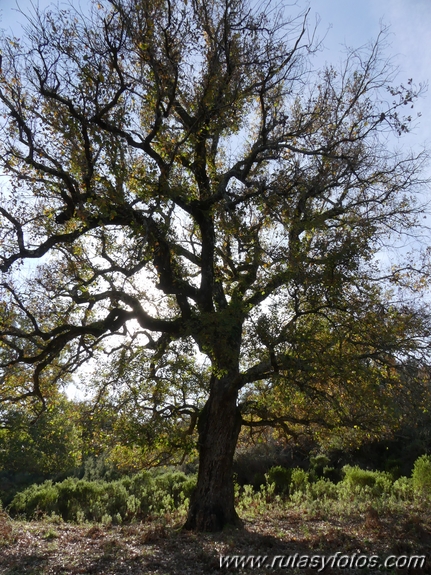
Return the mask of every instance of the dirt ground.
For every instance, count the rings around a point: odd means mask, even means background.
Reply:
[[[5,575],[124,575],[212,575],[227,572],[260,575],[271,573],[388,573],[431,574],[431,514],[429,510],[407,514],[381,516],[371,509],[364,513],[348,517],[344,520],[324,519],[290,511],[271,511],[244,522],[243,529],[229,528],[219,534],[197,534],[183,531],[177,518],[154,519],[150,522],[126,526],[108,527],[97,525],[76,525],[48,520],[28,522],[13,521],[4,514],[0,517],[0,574]],[[330,563],[330,557],[338,552],[337,561],[342,556],[340,567],[348,561],[364,555],[377,556],[380,564],[390,555],[402,556],[426,555],[425,567],[417,568],[366,568],[355,569],[352,563],[342,569]],[[242,566],[233,560],[230,565],[220,565],[220,556],[245,556],[247,563]],[[323,570],[319,557],[307,565],[305,555],[310,557],[325,556],[330,565]],[[251,563],[250,556],[266,556],[263,568]]]

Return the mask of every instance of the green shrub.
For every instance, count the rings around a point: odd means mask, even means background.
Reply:
[[[131,493],[138,497],[143,493],[148,491],[154,489],[154,476],[148,471],[142,471],[131,477],[126,477],[121,480],[130,493]]]
[[[423,455],[415,461],[412,474],[412,481],[413,485],[414,493],[418,495],[431,495],[431,455]]]
[[[375,484],[373,490],[373,494],[379,496],[384,495],[388,495],[391,493],[393,484],[393,479],[391,474],[387,472],[381,472],[375,471]]]
[[[108,527],[112,524],[113,521],[111,515],[107,514],[104,514],[101,518],[100,522],[104,525]]]
[[[126,477],[121,480],[122,483],[129,493],[129,497],[132,496],[135,498],[129,501],[128,514],[131,517],[144,517],[150,514],[152,505],[153,496],[155,489],[155,480],[153,475],[148,471],[142,471],[131,477],[132,478]],[[132,516],[131,511],[132,507],[136,509],[136,514]]]
[[[101,498],[103,505],[103,509],[112,516],[114,523],[121,524],[124,518],[128,517],[129,513],[128,501],[129,497],[129,493],[121,480],[119,481],[114,481],[106,484]]]
[[[155,486],[165,494],[169,494],[175,507],[176,507],[182,503],[185,499],[190,497],[196,485],[196,479],[188,477],[185,473],[178,471],[166,472],[155,477]]]
[[[344,475],[343,483],[351,494],[357,494],[361,493],[376,497],[382,496],[383,494],[390,495],[393,483],[392,477],[389,473],[376,471],[364,470],[357,466],[345,465],[342,470]]]
[[[127,507],[126,516],[127,518],[132,517],[137,517],[140,513],[140,500],[134,495],[129,495],[127,499],[126,505]]]
[[[409,501],[413,499],[414,494],[413,483],[412,479],[403,476],[398,479],[393,483],[392,488],[392,492],[396,499],[405,501]]]
[[[280,494],[284,494],[288,493],[289,488],[291,480],[291,470],[280,466],[274,466],[265,474],[266,484],[269,485],[275,484],[275,493]]]
[[[374,472],[362,469],[358,466],[345,465],[342,469],[344,476],[344,482],[349,485],[349,486],[353,492],[356,488],[362,489],[366,487],[374,487],[376,481]]]
[[[105,506],[101,500],[107,488],[108,483],[100,481],[94,481],[78,480],[70,478],[56,485],[58,492],[58,510],[62,517],[66,521],[78,521],[78,510],[84,514],[85,520],[96,521],[100,521]]]
[[[18,471],[2,470],[0,472],[0,498],[3,502],[3,506],[6,507],[10,504],[16,494],[34,484],[40,484],[49,479],[50,477],[40,473],[34,473]]]
[[[334,500],[338,499],[338,490],[336,485],[329,480],[325,478],[320,478],[316,482],[310,483],[307,487],[307,495],[313,500],[322,500],[329,499]]]
[[[23,491],[16,494],[10,506],[10,512],[17,514],[22,514],[29,518],[33,518],[37,512],[47,513],[56,512],[57,508],[58,493],[56,488],[52,483],[52,481],[47,481],[40,485],[32,485]]]
[[[256,513],[265,513],[268,509],[268,505],[275,503],[279,503],[281,500],[279,495],[275,495],[275,483],[269,483],[260,485],[259,489],[256,490],[253,485],[238,486],[236,490],[236,494],[238,510],[250,518],[254,517]]]
[[[318,455],[310,457],[310,462],[309,473],[310,479],[315,480],[325,477],[334,471],[334,467],[329,467],[330,459],[326,455],[322,454],[318,454]]]
[[[45,514],[58,514],[66,521],[75,521],[79,523],[86,521],[120,524],[124,522],[154,514],[170,512],[186,504],[196,484],[196,478],[188,476],[181,472],[170,471],[153,475],[149,472],[142,472],[131,478],[125,477],[115,481],[90,481],[74,478],[69,478],[54,485],[50,480],[40,485],[33,485],[16,495],[10,506],[11,513],[24,515],[32,519],[37,511]]]
[[[294,468],[291,473],[290,490],[290,494],[298,492],[302,493],[306,493],[309,482],[309,476],[307,472],[300,468]]]

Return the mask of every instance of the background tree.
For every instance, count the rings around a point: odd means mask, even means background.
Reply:
[[[309,403],[331,404],[330,415],[339,427],[356,423],[370,390],[377,401],[420,379],[404,377],[409,361],[424,362],[428,356],[429,319],[419,307],[391,292],[389,282],[416,281],[413,265],[382,278],[373,257],[390,235],[413,229],[418,209],[411,196],[421,189],[420,170],[425,159],[391,152],[386,135],[406,132],[410,119],[399,112],[417,97],[413,85],[390,87],[391,69],[380,56],[379,41],[366,52],[348,54],[343,70],[327,69],[312,75],[308,57],[314,49],[306,25],[306,13],[293,20],[268,4],[255,9],[244,0],[171,2],[167,0],[109,0],[94,3],[89,14],[59,10],[33,14],[23,39],[3,40],[0,89],[3,117],[0,159],[10,181],[0,206],[2,253],[1,352],[2,399],[12,403],[35,395],[43,404],[46,390],[104,352],[124,378],[131,360],[141,364],[145,401],[137,402],[139,409],[170,405],[164,413],[191,429],[197,421],[199,457],[198,483],[186,527],[213,530],[236,520],[231,464],[241,425],[314,424],[323,421],[327,409],[310,415]],[[207,382],[186,375],[185,386],[164,376],[185,365],[175,358],[199,353],[210,363]],[[340,402],[340,386],[352,400]],[[39,262],[22,268],[23,261]],[[296,404],[297,390],[304,399]]]
[[[9,502],[16,492],[34,482],[71,473],[81,465],[82,441],[78,409],[76,405],[64,398],[61,393],[49,398],[49,407],[40,415],[40,406],[30,400],[16,404],[1,403],[0,408],[0,496],[4,504]]]

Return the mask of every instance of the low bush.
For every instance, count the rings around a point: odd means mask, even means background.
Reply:
[[[342,470],[344,475],[344,482],[350,486],[352,490],[365,488],[367,486],[372,488],[375,484],[375,476],[373,471],[364,470],[356,466],[345,465]]]
[[[93,521],[105,524],[120,524],[174,512],[185,515],[190,497],[196,484],[196,477],[176,470],[160,471],[141,471],[135,475],[111,481],[70,478],[56,483],[50,480],[38,485],[33,485],[16,494],[8,509],[11,515],[21,515],[27,518],[54,517],[60,520],[80,522]],[[364,470],[357,466],[346,465],[343,469],[344,479],[336,484],[325,477],[317,478],[318,474],[313,471],[308,472],[301,468],[288,469],[281,466],[274,466],[265,474],[266,482],[257,488],[252,485],[235,485],[236,500],[239,511],[250,516],[264,511],[268,505],[295,506],[311,513],[340,513],[345,514],[362,509],[390,505],[395,509],[407,502],[413,502],[416,497],[428,497],[431,492],[431,456],[423,456],[418,458],[414,466],[411,478],[401,477],[395,481],[388,472]]]
[[[275,484],[274,492],[277,494],[286,494],[288,493],[291,480],[292,471],[288,469],[281,466],[273,466],[269,470],[265,475],[267,485]]]
[[[91,481],[69,478],[59,483],[54,484],[48,481],[40,485],[33,485],[16,495],[9,507],[10,514],[32,518],[53,513],[61,516],[63,520],[80,522],[87,521],[120,524],[126,521],[145,518],[149,515],[167,513],[186,506],[197,479],[180,472],[171,472],[154,474],[144,471],[131,478],[127,477],[114,481]]]
[[[412,475],[413,490],[416,495],[427,496],[431,496],[431,455],[423,455],[417,459],[414,465]]]
[[[306,494],[313,500],[326,500],[324,499],[334,500],[338,499],[339,495],[338,487],[334,483],[327,479],[321,478],[315,482],[308,484]]]
[[[344,480],[343,481],[352,493],[366,492],[377,497],[386,494],[390,494],[393,482],[391,475],[386,472],[364,470],[356,466],[347,465],[343,467]]]
[[[310,457],[309,474],[310,478],[314,481],[323,478],[329,478],[335,471],[333,467],[329,466],[330,460],[325,454],[318,454]]]
[[[404,501],[412,501],[414,494],[413,483],[412,479],[403,476],[396,480],[393,484],[392,489],[392,493],[396,499]]]
[[[39,484],[53,478],[49,476],[36,473],[29,473],[31,472],[0,470],[0,499],[2,502],[4,507],[8,506],[11,502],[16,494],[34,484]]]
[[[296,468],[292,470],[291,476],[290,489],[290,493],[292,494],[296,492],[306,493],[308,486],[310,482],[309,476],[307,472],[300,468]]]
[[[10,514],[22,514],[29,518],[34,517],[37,511],[43,510],[46,513],[56,512],[58,509],[57,505],[58,499],[58,491],[51,481],[49,480],[39,485],[35,484],[16,494],[9,507]]]

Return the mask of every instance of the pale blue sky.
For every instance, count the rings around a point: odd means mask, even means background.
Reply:
[[[355,47],[362,46],[377,36],[381,21],[390,28],[388,56],[394,56],[394,62],[400,68],[399,82],[404,82],[410,77],[417,83],[431,80],[431,5],[431,0],[297,0],[297,7],[290,0],[283,0],[293,14],[310,5],[312,22],[318,14],[321,20],[318,30],[319,37],[325,36],[324,44],[326,49],[317,62],[339,63],[344,45]],[[411,144],[427,140],[431,145],[431,118],[430,93],[416,108],[422,112],[422,119],[415,135],[408,138]],[[20,28],[16,21],[24,18],[15,11],[16,0],[0,0],[0,27],[20,35]],[[19,5],[24,13],[31,7],[31,0],[18,0]],[[49,5],[51,0],[33,0],[42,7]],[[78,3],[85,8],[86,0],[71,0],[71,4]]]
[[[340,61],[345,45],[352,48],[360,47],[375,39],[382,25],[389,27],[387,54],[399,71],[396,83],[405,83],[412,77],[415,84],[426,83],[431,80],[431,36],[429,32],[431,28],[431,0],[299,0],[299,6],[310,5],[313,15],[318,14],[320,18],[319,30],[321,36],[325,36],[324,45],[326,49],[320,57],[326,62],[335,64]],[[425,143],[431,148],[431,113],[430,106],[431,90],[415,105],[415,112],[420,112],[422,115],[413,133],[403,138],[404,146],[415,147]]]

